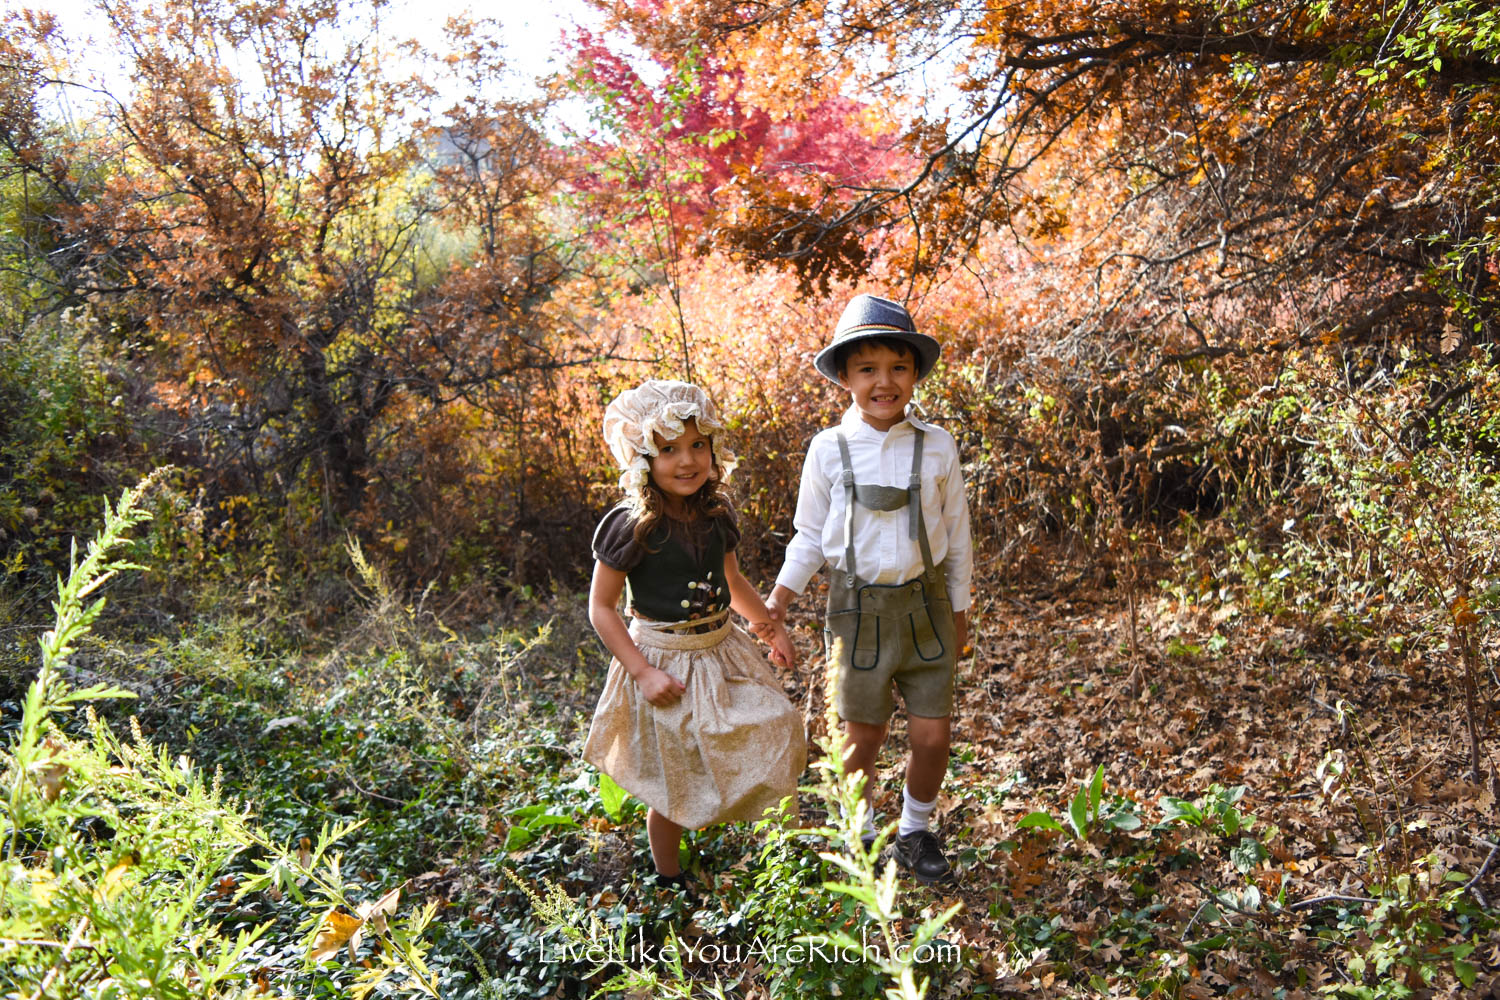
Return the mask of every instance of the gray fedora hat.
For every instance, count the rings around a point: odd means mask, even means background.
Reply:
[[[866,339],[881,337],[899,340],[911,346],[917,358],[918,378],[922,378],[931,370],[940,353],[940,344],[934,337],[918,332],[908,310],[897,302],[870,294],[859,294],[848,303],[837,324],[833,341],[815,356],[814,364],[818,371],[830,380],[838,382],[838,372],[835,357],[838,348]]]

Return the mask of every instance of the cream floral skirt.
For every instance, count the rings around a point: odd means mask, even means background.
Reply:
[[[683,684],[686,692],[676,704],[662,709],[649,703],[619,661],[612,661],[584,749],[585,758],[631,794],[677,824],[690,829],[723,822],[759,819],[765,810],[794,794],[806,761],[805,732],[801,716],[787,698],[755,640],[729,620],[726,611],[722,625],[707,632],[682,634],[661,623],[633,620],[629,633],[648,661]]]

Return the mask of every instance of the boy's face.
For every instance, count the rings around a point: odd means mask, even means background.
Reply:
[[[840,374],[839,382],[848,391],[863,420],[877,430],[886,431],[904,419],[905,409],[911,398],[918,378],[915,354],[908,351],[899,352],[880,344],[860,344],[851,349],[844,369]]]

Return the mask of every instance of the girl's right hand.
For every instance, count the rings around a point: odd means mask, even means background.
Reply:
[[[685,691],[685,686],[665,672],[655,667],[648,667],[646,671],[635,678],[642,694],[651,705],[658,707],[667,708],[680,700]]]

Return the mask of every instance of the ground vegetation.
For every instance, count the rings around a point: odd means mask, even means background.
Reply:
[[[924,996],[1385,998],[1500,995],[1500,766],[1496,751],[1500,386],[1494,337],[1497,15],[1476,3],[980,3],[661,0],[598,4],[604,20],[567,38],[568,67],[527,98],[488,86],[505,73],[502,25],[453,21],[443,50],[424,54],[381,31],[380,4],[100,1],[124,76],[96,75],[78,40],[45,11],[14,11],[0,27],[0,990],[15,996]],[[935,890],[895,881],[849,837],[838,803],[852,800],[827,715],[816,592],[793,610],[803,665],[786,680],[817,744],[797,827],[741,826],[689,834],[697,902],[645,883],[644,810],[577,755],[606,664],[581,598],[592,526],[618,495],[597,422],[612,394],[650,375],[704,383],[726,413],[747,575],[768,585],[785,547],[805,443],[848,404],[809,364],[853,292],[895,295],[946,348],[918,403],[960,441],[978,549],[972,653],[962,661],[956,745],[939,817],[960,881]],[[903,738],[898,726],[875,802],[893,816]]]

